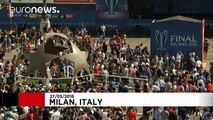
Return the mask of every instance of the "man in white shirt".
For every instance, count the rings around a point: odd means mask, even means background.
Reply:
[[[101,29],[103,33],[103,38],[104,40],[105,36],[106,27],[107,26],[103,25],[102,24]]]
[[[164,107],[164,109],[160,114],[160,120],[169,120],[169,112],[167,111],[167,107]]]
[[[54,108],[53,113],[50,120],[59,120],[60,119],[60,115],[61,115],[57,108]]]
[[[197,81],[198,80],[199,72],[198,74],[196,67],[194,70],[194,73],[192,74],[193,78],[193,80]]]
[[[155,85],[157,85],[161,90],[162,92],[162,88],[166,87],[165,86],[165,83],[162,76],[161,75],[155,83]]]
[[[4,68],[4,62],[3,64],[2,60],[0,60],[0,67],[3,68]]]
[[[160,88],[156,85],[152,85],[152,88],[153,92],[159,92],[160,90]]]
[[[165,89],[165,92],[171,92],[172,88],[172,83],[168,80],[170,79],[165,79],[165,83],[166,82],[164,85]]]
[[[202,63],[200,59],[198,59],[195,64],[196,68],[201,68],[202,67]]]
[[[3,108],[1,108],[0,111],[0,120],[4,120],[4,112],[5,112]]]
[[[102,120],[106,120],[107,118],[107,114],[109,114],[105,111],[107,110],[104,110],[101,116],[102,118]]]
[[[181,54],[178,52],[176,56],[176,61],[179,63],[181,63],[181,58],[182,60]]]
[[[127,64],[126,67],[124,69],[124,76],[128,77],[129,75],[129,69]]]

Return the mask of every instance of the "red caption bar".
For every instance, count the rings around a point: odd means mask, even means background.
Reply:
[[[18,106],[44,106],[45,104],[45,93],[19,93],[18,96]]]

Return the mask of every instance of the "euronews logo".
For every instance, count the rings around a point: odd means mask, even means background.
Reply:
[[[51,14],[60,13],[60,9],[59,11],[56,7],[11,7],[10,10],[11,14],[12,13],[22,14],[20,13],[34,14],[42,13]]]

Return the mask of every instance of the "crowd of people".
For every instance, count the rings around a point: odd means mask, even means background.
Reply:
[[[44,40],[44,34],[40,32],[38,28],[34,27],[29,27],[23,24],[12,30],[0,30],[0,41],[1,45],[0,52],[0,93],[37,92],[130,92],[130,88],[135,92],[213,92],[213,62],[211,62],[209,71],[204,69],[200,58],[198,58],[194,52],[189,53],[189,56],[184,56],[181,51],[180,51],[174,55],[156,55],[151,59],[148,46],[144,46],[143,43],[136,46],[132,46],[126,43],[127,38],[125,34],[120,34],[117,28],[114,35],[108,39],[105,37],[107,29],[106,26],[102,25],[99,30],[99,39],[96,39],[91,36],[84,25],[75,31],[73,31],[67,27],[62,27],[54,26],[47,31],[60,32],[66,34],[74,42],[79,43],[87,49],[89,53],[88,62],[91,74],[96,74],[92,79],[83,79],[84,75],[83,70],[79,73],[80,77],[76,77],[72,83],[68,83],[64,86],[56,82],[51,81],[47,84],[41,80],[38,83],[18,82],[15,79],[18,74],[17,62],[17,58],[16,54],[11,60],[5,60],[4,57],[7,52],[10,52],[17,48],[22,50],[27,49],[33,45],[37,48]],[[137,109],[131,107],[127,108],[113,107],[88,108],[74,107],[61,108],[37,107],[16,107],[0,107],[0,120],[17,120],[21,118],[33,120],[57,120],[61,119],[68,120],[122,120],[135,120],[138,115]],[[145,120],[152,119],[150,115],[154,116],[154,120],[174,120],[178,119],[185,120],[191,120],[188,116],[193,116],[193,120],[212,120],[213,107],[202,108],[202,113],[199,108],[191,107],[153,107],[143,107],[143,113],[140,119]],[[65,65],[66,60],[56,63],[55,69],[60,71]],[[63,74],[59,74],[53,77],[63,77]],[[110,75],[120,76],[119,78],[111,76]],[[102,77],[108,75],[110,76],[108,78]],[[145,75],[146,79],[141,80]],[[208,50],[206,50],[207,55]]]

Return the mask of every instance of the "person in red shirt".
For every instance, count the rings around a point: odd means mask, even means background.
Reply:
[[[94,74],[98,74],[99,72],[99,66],[97,62],[96,62],[93,69]],[[98,75],[95,75],[95,79],[97,79]]]
[[[184,85],[188,85],[188,80],[186,76],[184,76],[182,80],[182,82]]]
[[[83,45],[86,46],[88,39],[88,35],[84,35],[82,39]]]
[[[35,108],[34,116],[34,120],[39,120],[39,116],[40,110],[39,108]]]
[[[29,112],[30,110],[30,112],[27,117],[28,120],[34,120],[34,114],[33,110],[34,112],[33,108],[30,108]]]
[[[116,40],[116,44],[119,45],[123,44],[122,43],[122,39],[118,36]]]
[[[182,81],[179,81],[177,89],[176,93],[177,92],[185,92],[185,89],[183,85]]]
[[[128,109],[127,116],[127,120],[136,120],[137,113],[136,112],[133,107],[129,107]]]
[[[168,107],[167,110],[170,114],[171,113],[174,111],[174,108],[172,107]]]
[[[207,92],[213,92],[213,84],[209,81],[207,85]]]
[[[94,66],[94,69],[93,70],[95,74],[98,74],[99,70],[99,66],[97,62]]]
[[[195,84],[193,80],[192,82],[191,80],[189,88],[189,92],[197,92],[198,90],[198,89]]]

